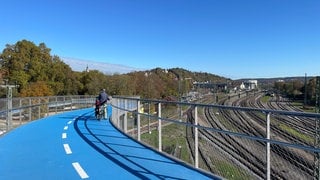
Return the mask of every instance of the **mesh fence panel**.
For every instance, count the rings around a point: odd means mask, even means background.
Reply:
[[[161,101],[139,100],[131,102],[135,104],[140,103],[140,109],[139,113],[140,117],[141,141],[151,146],[155,149],[159,149],[159,141],[161,141],[161,151],[194,167],[195,163],[195,106],[197,106],[198,130],[199,134],[198,138],[198,156],[199,168],[228,179],[266,179],[268,174],[267,164],[270,164],[270,179],[312,179],[314,175],[314,156],[320,149],[314,148],[315,132],[314,127],[315,117],[306,116],[287,111],[269,111],[265,109],[230,107],[215,105],[210,105]],[[138,139],[137,123],[131,123],[134,130],[132,134],[134,138]],[[161,113],[159,118],[157,106],[160,102],[161,106]],[[267,128],[270,127],[270,139],[267,139]],[[270,152],[267,151],[267,143],[270,142]],[[267,116],[270,117],[270,123],[267,127]],[[159,136],[159,127],[161,130],[161,139]],[[161,127],[157,126],[161,119]],[[312,113],[312,115],[319,116]]]

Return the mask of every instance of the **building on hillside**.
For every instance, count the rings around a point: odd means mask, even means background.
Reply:
[[[258,81],[256,80],[249,80],[242,82],[242,84],[240,85],[240,89],[252,90],[258,88]]]

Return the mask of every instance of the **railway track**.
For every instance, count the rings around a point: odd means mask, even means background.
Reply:
[[[201,162],[201,168],[206,169],[215,174],[219,174],[219,170],[217,170],[211,157],[214,151],[231,164],[243,171],[244,170],[254,179],[265,179],[266,171],[266,144],[263,142],[255,141],[220,133],[199,129],[199,162]],[[257,137],[266,137],[266,115],[260,112],[256,112],[229,110],[206,108],[202,108],[200,115],[199,125],[208,126],[216,129],[235,132]],[[314,162],[312,153],[302,150],[290,148],[274,144],[271,144],[271,179],[311,179],[313,176]],[[312,138],[314,133],[312,119],[308,118],[302,118],[287,116],[283,116],[271,115],[271,139],[280,141],[312,146],[312,142],[308,142],[304,139],[294,135],[288,131],[280,127],[283,123],[288,127],[306,135]],[[247,94],[246,96],[240,95],[220,97],[219,104],[221,105],[250,107],[264,109],[273,109],[290,111],[297,111],[288,102],[284,103],[279,103],[275,101],[267,102],[262,102],[261,98],[262,94],[257,93],[253,95]],[[187,146],[194,162],[194,128],[189,127],[185,129]],[[187,118],[187,123],[194,124],[194,110],[191,106],[184,114]],[[158,124],[152,123],[150,128],[155,130]],[[210,104],[210,100],[203,99],[202,103]],[[147,131],[146,127],[142,127],[141,132]],[[215,99],[212,97],[211,102]]]
[[[244,168],[255,177],[259,179],[264,179],[265,175],[265,143],[261,142],[253,142],[239,138],[227,135],[214,133],[204,130],[199,130],[200,135],[210,144],[214,146],[222,152],[240,167]],[[311,178],[313,175],[313,154],[299,150],[286,148],[279,145],[271,144],[272,155],[272,160],[278,164],[271,167],[271,179],[290,179],[291,176],[304,179],[306,177]],[[219,119],[211,109],[205,108],[204,110],[204,114],[206,118],[206,123],[209,124],[213,128],[224,130],[228,130],[228,126],[232,127],[232,131],[242,133],[253,136],[265,137],[265,117],[253,112],[246,112],[219,110]],[[275,139],[287,142],[297,142],[304,145],[311,145],[311,144],[292,136],[291,134],[281,129],[277,125],[272,125],[271,130]],[[232,101],[232,106],[240,106],[260,108],[267,108],[260,102],[259,93],[256,96],[241,98]],[[299,119],[294,118],[296,122],[292,123],[292,117],[290,117],[284,122],[288,122],[289,126],[298,127]],[[191,124],[194,120],[192,109],[188,110],[188,120]],[[230,98],[220,100],[220,104],[230,103]],[[198,149],[204,162],[207,156],[202,152],[201,148]],[[305,124],[304,126],[308,127],[306,131],[312,134],[312,128],[309,127],[310,124]],[[187,142],[191,142],[189,147],[192,151],[193,140],[189,138]],[[189,133],[193,133],[191,129]],[[211,167],[206,162],[207,166]]]
[[[295,131],[299,131],[299,133],[303,133],[310,136],[310,140],[312,138],[311,134],[313,134],[312,125],[307,123],[304,123],[306,120],[311,121],[310,119],[306,118],[295,117],[289,116],[272,116],[273,121],[278,121],[290,128],[285,130],[280,127],[278,123],[271,123],[271,131],[273,134],[273,139],[285,142],[289,142],[307,146],[313,146],[313,144],[305,141],[305,139],[299,137],[291,133],[290,129],[294,129]],[[271,148],[272,152],[279,155],[282,163],[287,163],[289,162],[288,166],[293,167],[293,169],[298,169],[304,174],[308,177],[313,177],[313,170],[314,166],[313,161],[313,154],[300,150],[287,148],[279,145],[272,145]],[[249,98],[245,101],[242,101],[242,105],[247,106],[258,108],[266,108],[279,110],[284,110],[288,111],[289,109],[284,106],[278,107],[271,106],[270,100],[266,104],[268,105],[263,105],[262,101],[260,100],[261,96],[260,94],[258,97],[253,98]],[[257,120],[259,119],[255,113],[249,112],[248,113],[250,116]],[[264,119],[260,118],[260,121]],[[280,162],[280,159],[276,160]]]

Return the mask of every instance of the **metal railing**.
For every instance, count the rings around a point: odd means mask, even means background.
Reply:
[[[112,115],[111,120],[117,128],[141,142],[161,152],[165,152],[173,157],[181,160],[194,166],[228,179],[312,179],[314,176],[314,169],[319,167],[315,163],[314,157],[320,153],[320,149],[314,146],[315,133],[313,124],[320,118],[320,114],[312,113],[241,107],[228,106],[153,100],[128,97],[113,97],[112,102]],[[182,114],[181,118],[178,114]]]
[[[113,97],[110,104],[112,108],[112,114],[108,116],[114,125],[120,130],[141,142],[157,150],[196,167],[228,179],[309,179],[318,178],[314,170],[319,169],[315,157],[319,157],[320,149],[314,145],[316,136],[315,125],[319,120],[320,114],[255,108],[203,104],[141,99],[137,97]],[[12,98],[12,109],[7,109],[8,99],[0,99],[0,130],[1,134],[25,123],[54,114],[76,109],[92,107],[96,96],[55,96],[53,97],[18,98]],[[10,113],[12,119],[8,118]]]
[[[45,117],[50,115],[72,110],[90,107],[94,106],[93,105],[95,100],[95,96],[54,96],[50,97],[38,97],[16,98],[6,98],[0,99],[0,134],[7,132],[25,123]],[[8,104],[12,105],[10,105],[8,109]]]

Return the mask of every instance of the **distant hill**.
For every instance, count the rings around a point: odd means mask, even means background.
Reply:
[[[108,75],[117,74],[123,74],[136,71],[140,71],[144,69],[140,69],[132,67],[121,65],[108,63],[92,61],[90,60],[84,60],[72,58],[65,57],[61,57],[61,60],[65,63],[69,65],[72,69],[74,71],[80,72],[85,71],[88,66],[89,71],[90,70],[97,70],[105,74],[110,74]]]
[[[274,82],[281,81],[288,82],[295,81],[299,81],[303,82],[305,81],[305,77],[303,76],[298,76],[294,77],[283,77],[267,78],[250,78],[253,79],[258,80],[259,83],[266,84],[273,84]],[[308,81],[313,78],[316,78],[313,76],[309,76],[307,77],[307,81]],[[237,80],[235,81],[242,81],[251,80],[249,79],[239,79]]]
[[[89,60],[83,60],[74,58],[62,57],[61,56],[61,60],[72,68],[73,71],[81,72],[86,70],[87,66],[89,70],[97,70],[105,74],[111,75],[114,74],[125,74],[138,71],[150,71],[150,70],[131,67],[123,65],[115,64],[100,62]],[[195,81],[200,81],[206,79],[206,80],[219,81],[223,82],[224,81],[232,81],[231,79],[227,78],[221,76],[203,72],[192,72],[184,69],[178,68],[171,68],[170,71],[174,72],[177,76],[180,75],[183,77],[191,77]],[[305,77],[302,76],[298,77],[287,77],[265,78],[248,78],[232,80],[236,83],[237,82],[241,83],[242,82],[250,79],[254,79],[258,80],[259,84],[272,84],[277,81],[281,80],[287,82],[295,80],[304,81]],[[315,77],[307,77],[308,80]],[[156,70],[157,68],[153,69]]]
[[[71,67],[73,71],[81,72],[86,70],[87,66],[89,70],[97,70],[105,74],[111,75],[114,74],[124,74],[131,73],[139,71],[156,71],[162,69],[160,68],[156,68],[152,70],[142,69],[121,65],[99,62],[89,60],[85,60],[77,59],[73,58],[61,57],[62,61],[67,64]],[[176,75],[177,77],[181,75],[181,78],[191,78],[195,81],[210,81],[214,82],[219,81],[224,82],[231,79],[226,78],[216,75],[204,72],[194,72],[190,71],[180,68],[170,68],[172,69],[167,69]]]

